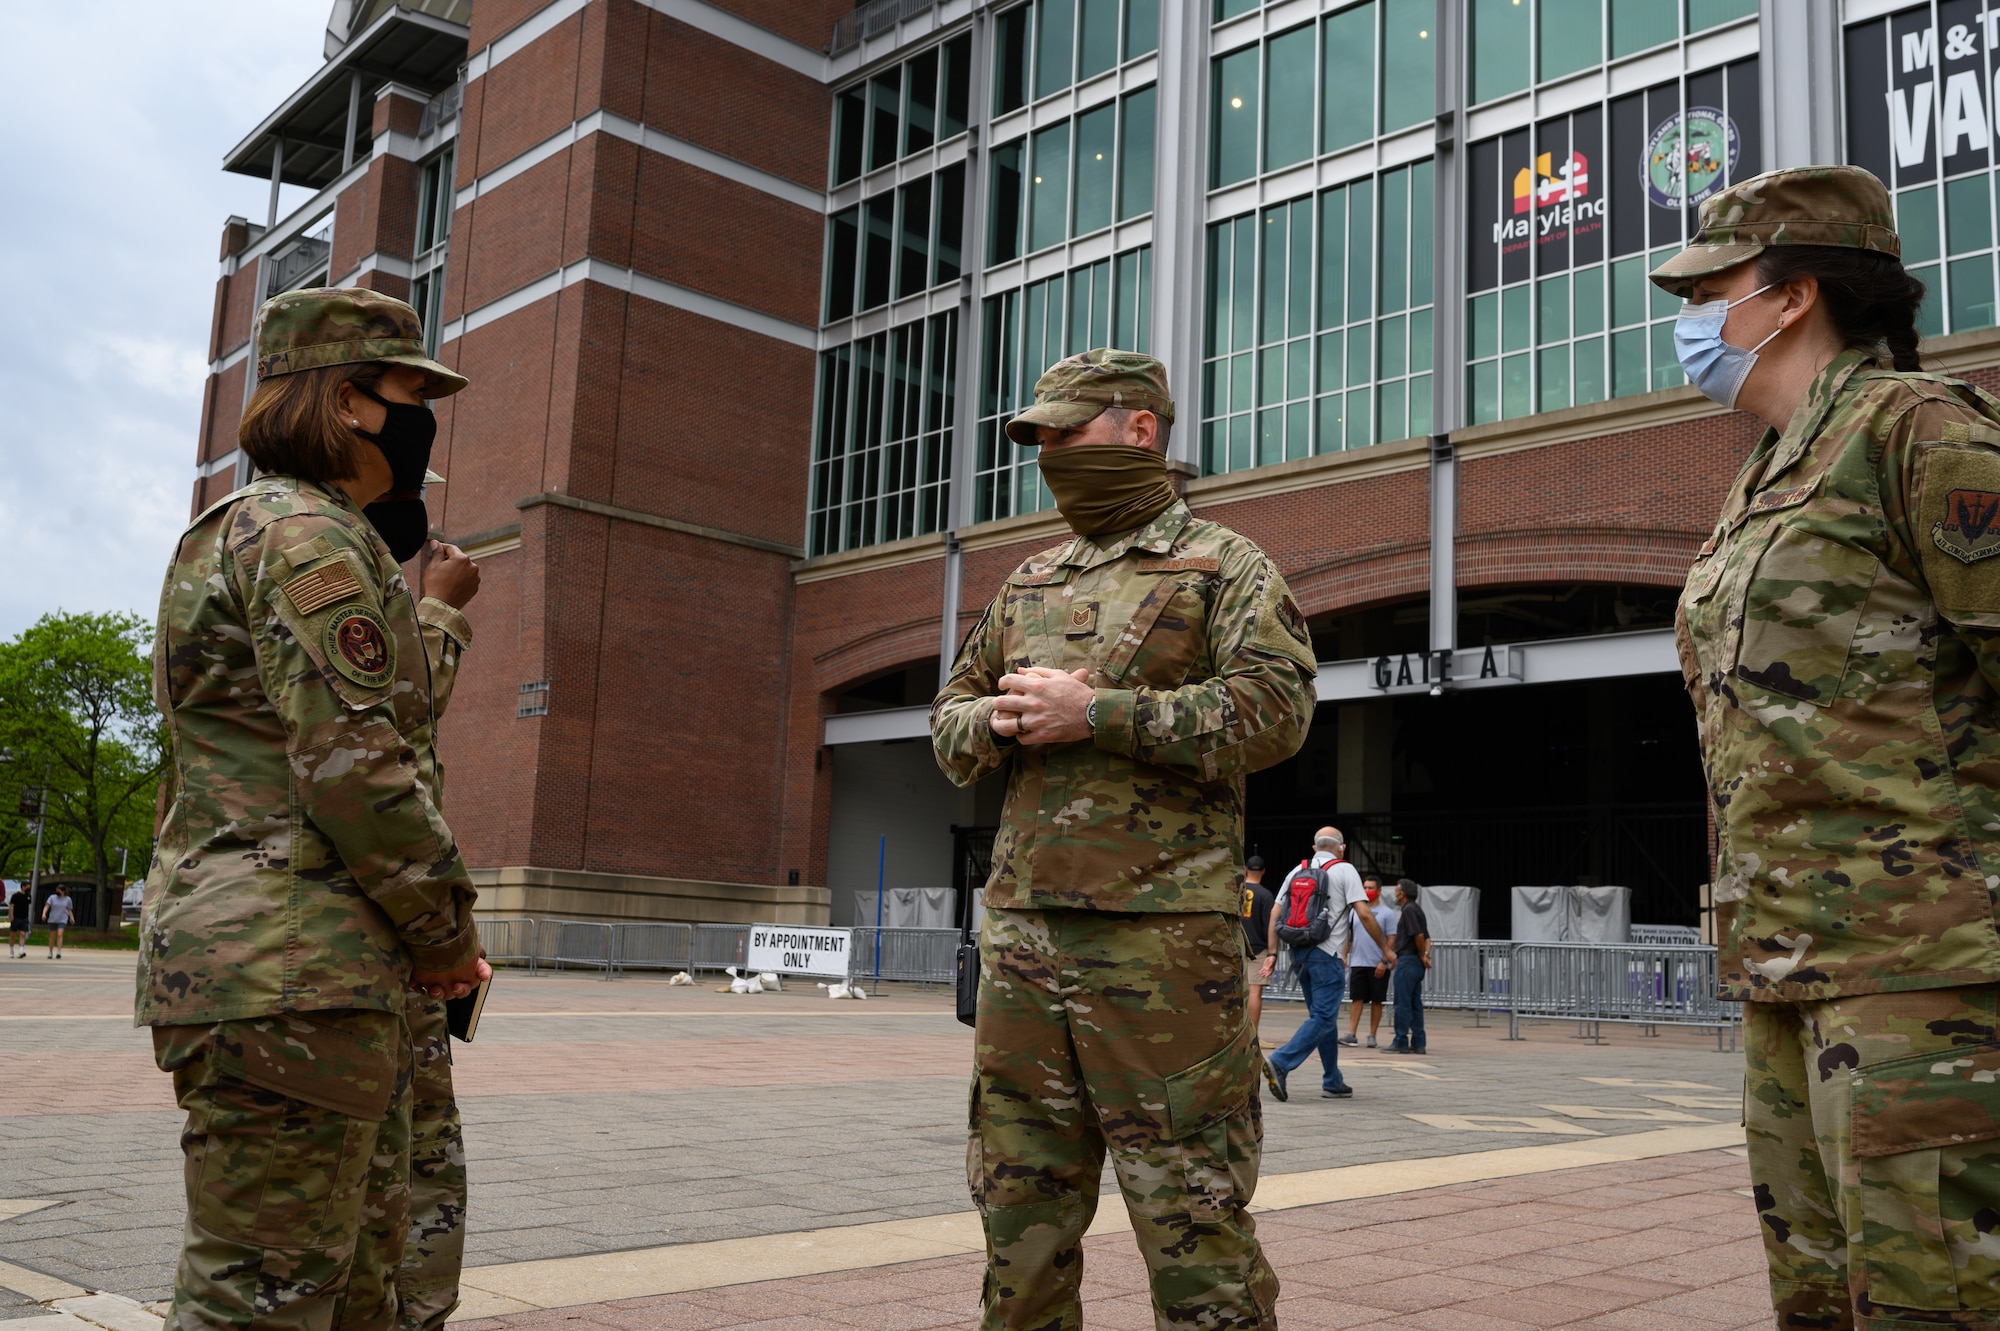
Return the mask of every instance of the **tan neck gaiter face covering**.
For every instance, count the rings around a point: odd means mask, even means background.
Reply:
[[[1166,477],[1164,453],[1132,444],[1078,445],[1042,450],[1038,465],[1066,522],[1079,536],[1092,537],[1133,529],[1151,520],[1173,504],[1177,497]]]

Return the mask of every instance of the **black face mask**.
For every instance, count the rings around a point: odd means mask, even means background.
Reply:
[[[423,550],[430,538],[427,509],[423,498],[383,498],[365,507],[364,514],[373,525],[398,563],[407,562]]]
[[[388,401],[356,382],[354,388],[386,409],[386,419],[378,433],[356,428],[356,433],[374,443],[391,465],[394,480],[393,491],[412,491],[422,488],[438,426],[433,411],[423,406]]]

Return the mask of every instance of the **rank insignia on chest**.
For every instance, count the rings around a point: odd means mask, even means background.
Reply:
[[[1092,603],[1071,606],[1067,613],[1066,636],[1094,635],[1097,612],[1097,606]]]
[[[340,675],[371,689],[387,683],[394,674],[394,653],[388,625],[377,611],[364,605],[355,604],[341,607],[330,618],[324,632],[324,647],[328,661]]]
[[[1930,535],[1939,549],[1966,564],[1971,564],[2000,554],[2000,493],[1980,490],[1954,489],[1947,492],[1944,517],[1933,524]]]

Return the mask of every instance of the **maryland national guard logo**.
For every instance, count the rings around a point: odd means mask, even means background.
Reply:
[[[1939,549],[1968,565],[2000,554],[2000,493],[1980,490],[1952,489],[1946,495],[1945,516],[1932,525],[1932,539]]]
[[[342,675],[356,683],[372,688],[389,682],[394,670],[394,652],[387,624],[376,610],[363,605],[351,604],[333,612],[325,630],[324,646],[329,663]]]

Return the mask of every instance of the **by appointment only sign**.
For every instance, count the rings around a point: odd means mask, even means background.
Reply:
[[[769,971],[788,974],[844,976],[848,974],[850,935],[846,929],[817,929],[794,926],[761,924],[750,927],[746,961],[750,971]]]

